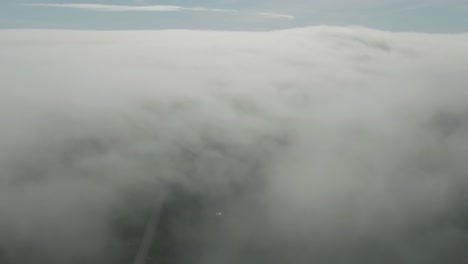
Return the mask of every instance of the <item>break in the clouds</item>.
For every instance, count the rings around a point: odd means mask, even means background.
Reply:
[[[27,6],[58,8],[84,9],[87,10],[107,12],[113,12],[136,11],[156,12],[191,11],[198,11],[221,12],[237,12],[236,10],[220,9],[200,7],[187,7],[167,5],[159,5],[137,6],[115,5],[93,4],[65,4],[45,3],[40,4],[24,4]]]
[[[340,263],[414,263],[418,264],[467,263],[468,227],[468,88],[468,34],[441,35],[385,32],[356,27],[348,28],[323,26],[268,32],[214,32],[179,30],[123,32],[19,30],[0,31],[0,226],[0,264],[127,264],[131,264],[148,218],[157,232],[146,263],[187,263],[192,264],[225,263],[265,264]]]

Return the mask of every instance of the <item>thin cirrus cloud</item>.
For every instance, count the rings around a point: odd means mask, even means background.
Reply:
[[[290,20],[294,20],[295,18],[294,16],[285,14],[271,13],[265,12],[261,12],[263,13],[256,13],[259,15],[268,18],[273,19]]]
[[[231,9],[222,9],[202,7],[186,7],[171,5],[155,5],[139,6],[117,5],[93,4],[68,4],[46,3],[41,3],[39,4],[23,4],[26,6],[39,7],[60,8],[77,9],[81,9],[93,11],[106,12],[168,12],[189,11],[212,12],[231,12],[236,13],[240,11]],[[255,15],[270,19],[281,20],[293,20],[296,18],[291,15],[285,14],[266,12],[260,12]]]
[[[26,6],[41,7],[60,8],[81,9],[104,12],[122,12],[126,11],[159,12],[164,12],[187,11],[197,11],[220,12],[237,12],[237,10],[224,9],[220,9],[200,7],[187,7],[167,5],[160,5],[138,6],[114,5],[92,4],[65,4],[45,3],[40,4],[25,4]]]

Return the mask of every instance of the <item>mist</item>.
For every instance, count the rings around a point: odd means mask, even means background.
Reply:
[[[172,30],[154,31],[108,31],[0,30],[0,264],[131,263],[150,215],[157,206],[158,225],[147,263],[462,263],[468,263],[468,227],[467,193],[468,189],[468,74],[468,34],[392,33],[357,27],[320,26],[267,32],[231,32]]]

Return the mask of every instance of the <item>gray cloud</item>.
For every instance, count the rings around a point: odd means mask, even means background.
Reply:
[[[162,202],[156,242],[151,251],[151,263],[466,263],[468,236],[466,201],[467,186],[468,124],[467,91],[468,35],[437,35],[381,32],[362,28],[345,28],[324,26],[271,32],[218,32],[184,31],[108,32],[9,30],[0,31],[0,123],[0,263],[85,263],[130,263],[149,213],[156,204]]]

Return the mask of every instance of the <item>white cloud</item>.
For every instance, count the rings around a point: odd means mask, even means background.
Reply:
[[[23,4],[27,6],[41,7],[62,8],[83,9],[95,11],[110,12],[138,11],[155,12],[184,11],[199,11],[222,12],[237,12],[236,10],[218,9],[199,7],[188,7],[165,5],[159,5],[137,6],[115,5],[93,4],[63,4],[45,3],[40,4]]]
[[[201,263],[260,263],[328,263],[443,263],[448,255],[453,263],[462,263],[468,258],[465,243],[468,239],[466,208],[468,188],[468,88],[468,34],[440,35],[383,32],[360,28],[324,27],[267,32],[142,31],[122,32],[19,30],[0,30],[0,233],[0,262],[9,263],[73,264],[78,263],[118,263],[129,255],[147,213],[163,189],[170,190],[175,185],[196,195],[174,193],[175,211],[190,207],[176,223],[167,225],[164,234],[174,234],[176,241],[184,241],[181,252],[174,246],[175,255],[193,259],[189,253],[203,251]],[[115,232],[122,225],[132,234]],[[201,235],[199,243],[192,248],[189,243]],[[204,227],[196,231],[190,223]]]
[[[267,13],[261,12],[263,13],[257,13],[258,15],[269,18],[274,19],[292,20],[296,19],[295,18],[294,16],[285,14],[271,13]]]

